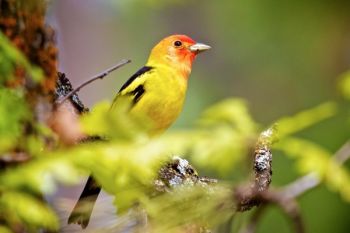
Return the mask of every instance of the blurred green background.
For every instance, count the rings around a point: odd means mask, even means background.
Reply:
[[[117,0],[113,1],[85,0],[60,0],[52,2],[47,16],[49,23],[56,27],[59,50],[60,70],[66,73],[75,86],[91,76],[111,66],[123,58],[132,59],[132,63],[114,73],[103,81],[96,82],[80,91],[81,98],[89,106],[104,99],[111,100],[122,84],[139,68],[143,66],[153,45],[166,36],[172,34],[186,34],[198,41],[212,45],[212,50],[198,57],[193,67],[188,94],[184,110],[174,127],[190,127],[204,108],[221,99],[232,96],[243,98],[248,101],[253,117],[265,127],[283,115],[290,115],[329,100],[337,100],[341,106],[340,113],[336,117],[304,131],[299,135],[319,143],[333,152],[348,139],[349,131],[348,107],[340,98],[336,86],[340,75],[350,69],[350,1],[331,0],[311,1],[279,1],[243,0],[203,1]],[[312,233],[349,232],[350,205],[341,200],[338,194],[331,193],[324,187],[319,187],[300,198],[303,217],[307,231]],[[258,232],[294,232],[291,223],[279,209],[270,206],[258,228]],[[294,180],[297,176],[288,158],[276,152],[273,163],[273,185],[280,186]]]

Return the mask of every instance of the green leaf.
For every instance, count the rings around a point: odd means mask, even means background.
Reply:
[[[27,72],[29,76],[33,81],[38,82],[43,79],[43,74],[42,70],[38,68],[31,65],[27,60],[23,54],[14,46],[12,44],[4,34],[0,31],[0,87],[10,80],[14,78],[14,72],[16,68],[21,67]]]
[[[155,229],[155,232],[182,232],[185,228],[195,224],[199,227],[206,227],[210,228],[218,225],[224,222],[232,215],[234,207],[234,200],[232,197],[232,193],[230,188],[223,185],[214,185],[210,187],[188,186],[179,187],[172,191],[172,192],[159,195],[151,199],[146,200],[141,204],[145,207]]]
[[[338,88],[340,92],[343,96],[345,98],[348,100],[350,100],[350,71],[349,71],[340,76],[340,80],[338,84]]]
[[[251,134],[256,132],[257,125],[252,118],[248,110],[247,105],[245,101],[241,99],[231,98],[233,99],[228,99],[221,101],[218,103],[205,110],[202,116],[199,120],[199,126],[205,127],[225,124],[231,126],[240,133],[245,134]]]
[[[205,110],[198,122],[198,129],[190,134],[187,139],[191,142],[188,154],[191,156],[193,162],[198,166],[209,168],[216,171],[221,175],[230,174],[230,172],[242,159],[247,154],[249,147],[249,142],[251,139],[256,137],[258,129],[257,123],[253,120],[248,110],[246,102],[240,99],[233,98],[221,101]]]
[[[53,154],[48,153],[44,156],[40,156],[36,159],[31,161],[16,168],[8,169],[0,174],[0,190],[4,190],[9,189],[13,190],[18,189],[26,189],[36,193],[52,193],[55,189],[55,183],[58,181],[68,184],[79,182],[79,173],[77,168],[74,163],[72,151],[62,151],[61,154],[57,152]]]
[[[289,117],[284,117],[277,121],[278,137],[282,138],[300,131],[306,128],[318,123],[323,120],[324,120],[333,116],[337,113],[337,105],[333,102],[327,102],[311,109],[306,110],[296,114],[296,115]]]
[[[1,154],[12,149],[17,145],[18,145],[21,137],[25,136],[24,133],[25,122],[30,120],[32,116],[20,91],[12,90],[8,89],[0,88],[0,154]]]
[[[4,213],[13,219],[17,219],[31,227],[35,226],[38,230],[41,226],[42,227],[52,230],[57,230],[59,224],[56,216],[53,211],[44,205],[42,201],[27,194],[18,192],[11,191],[7,191],[2,193],[0,197],[0,205],[3,213]]]
[[[130,104],[127,99],[118,101],[118,107],[111,109],[110,103],[106,102],[102,102],[93,107],[90,113],[85,114],[81,119],[82,126],[85,133],[89,135],[102,135],[108,137],[109,140],[113,139],[124,140],[132,140],[136,138],[143,138],[148,137],[147,131],[151,126],[150,121],[144,116],[136,116],[129,113]]]
[[[0,225],[0,232],[3,233],[12,233],[12,231],[8,228],[5,226]]]
[[[229,127],[219,127],[214,129],[203,132],[201,137],[190,146],[190,152],[189,152],[193,162],[198,166],[209,168],[216,171],[221,175],[230,174],[229,171],[233,169],[243,157],[247,154],[248,148],[248,138]]]

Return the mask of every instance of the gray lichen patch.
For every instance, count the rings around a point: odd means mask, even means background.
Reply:
[[[158,179],[154,183],[156,190],[163,192],[169,191],[174,188],[181,186],[191,186],[198,185],[205,186],[213,183],[217,183],[218,180],[205,177],[198,177],[198,173],[188,161],[177,156],[174,156],[172,160],[164,165],[158,172]]]
[[[259,148],[256,152],[256,156],[254,164],[254,167],[256,171],[263,171],[269,169],[270,169],[270,165],[272,160],[272,155],[268,147],[264,146],[265,147]]]

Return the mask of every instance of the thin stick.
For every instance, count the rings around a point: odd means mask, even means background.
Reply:
[[[239,233],[252,233],[256,232],[256,230],[258,223],[263,215],[261,215],[265,212],[266,208],[266,205],[264,204],[260,206],[259,206],[253,214],[249,221],[247,225],[243,227],[239,230]]]
[[[349,141],[343,145],[336,153],[334,156],[334,159],[340,164],[341,164],[347,161],[350,157],[350,141]]]
[[[125,59],[124,59],[112,67],[106,70],[101,73],[94,76],[86,81],[70,92],[65,96],[61,98],[59,98],[56,102],[56,104],[60,105],[77,92],[82,88],[98,79],[102,79],[106,76],[112,72],[125,65],[126,64],[131,62],[131,60]]]
[[[295,231],[297,233],[305,233],[304,225],[303,222],[299,206],[295,199],[287,199],[282,195],[278,192],[268,190],[265,192],[260,194],[263,201],[268,201],[266,202],[274,203],[277,205],[289,216],[292,221],[294,225]]]
[[[320,184],[320,180],[316,174],[312,172],[306,175],[305,175],[291,183],[284,187],[281,191],[281,195],[285,195],[285,198],[291,199],[295,198],[299,196],[305,192],[314,188]]]

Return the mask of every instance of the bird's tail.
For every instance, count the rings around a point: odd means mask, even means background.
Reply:
[[[94,205],[101,190],[101,188],[94,179],[91,175],[90,175],[81,194],[79,198],[68,219],[68,224],[75,223],[81,225],[82,228],[86,228],[89,222],[93,209]]]

